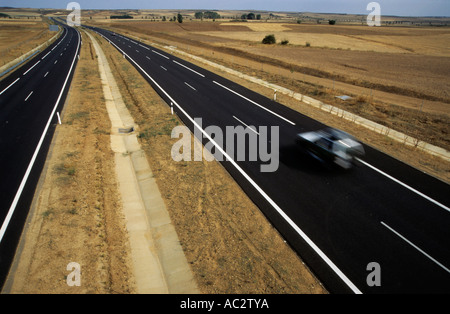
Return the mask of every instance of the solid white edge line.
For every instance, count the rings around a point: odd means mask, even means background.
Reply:
[[[291,125],[295,125],[295,123],[270,110],[252,100],[242,95],[223,85],[215,81],[213,81],[213,83],[231,92],[240,97],[257,106],[276,116],[281,119],[291,124]]]
[[[12,86],[18,81],[20,80],[20,77],[18,78],[6,88],[0,93],[0,95],[1,95]]]
[[[8,213],[3,222],[2,226],[0,230],[0,243],[1,243],[7,228],[18,203],[29,176],[33,167],[38,154],[45,138],[47,132],[60,101],[68,81],[73,69],[80,46],[80,41],[79,41],[77,49],[72,64],[65,81],[62,89],[56,102],[53,110],[50,116],[46,126],[34,153],[31,160],[24,177],[23,178],[18,190],[8,212]],[[77,31],[79,39],[80,40],[80,36],[78,31]]]
[[[114,46],[131,60],[170,100],[174,104],[178,107],[183,114],[193,123],[196,128],[200,130],[205,137],[223,154],[244,177],[272,206],[285,220],[308,244],[322,259],[341,279],[355,294],[363,294],[324,253],[284,212],[253,180],[214,140],[197,124],[195,120],[191,118],[177,102],[163,89],[159,85],[142,67],[121,49],[113,43]]]
[[[233,118],[248,128],[259,136],[260,135],[256,130],[252,128],[248,125],[239,119],[235,116],[233,114]]]
[[[385,223],[381,221],[381,224],[406,242],[417,250],[428,258],[436,264],[442,268],[449,273],[450,273],[450,269],[447,268],[442,264],[428,254],[413,243],[399,233],[391,227],[389,226]]]
[[[395,178],[386,173],[379,169],[364,161],[359,158],[356,158],[358,161],[377,172],[388,178],[411,191],[431,202],[449,212],[450,212],[450,208],[438,202],[426,195]]]
[[[23,77],[24,76],[34,68],[34,67],[38,65],[41,61],[40,60],[25,72],[23,73]]]
[[[187,69],[200,76],[204,78],[206,76],[202,74],[184,65],[180,63],[175,60],[173,60],[173,62]]]
[[[44,57],[43,56],[41,60],[44,60],[51,52],[50,50]]]

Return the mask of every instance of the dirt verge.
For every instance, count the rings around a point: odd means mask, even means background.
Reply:
[[[19,254],[9,278],[6,293],[136,293],[136,280],[133,275],[129,243],[114,173],[114,156],[109,141],[111,126],[105,106],[95,53],[88,37],[83,35],[84,44],[63,117],[63,124],[58,127],[30,217]],[[147,156],[151,169],[178,235],[179,240],[201,293],[328,293],[325,289],[220,164],[215,162],[176,163],[171,158],[171,148],[175,140],[170,137],[172,128],[181,123],[137,71],[109,44],[96,37],[108,58],[123,98],[136,123],[140,126],[139,141]],[[71,261],[81,265],[81,287],[67,286],[69,272],[66,267]]]
[[[135,291],[134,280],[130,265],[128,239],[117,191],[114,169],[114,156],[110,148],[109,133],[111,127],[104,102],[96,57],[90,53],[91,44],[88,37],[84,36],[80,59],[76,69],[62,119],[63,124],[57,126],[51,149],[31,211],[16,260],[4,292],[11,293],[131,293]],[[81,286],[69,286],[66,279],[72,270],[67,270],[67,265],[73,262],[81,266]]]
[[[216,162],[175,162],[171,157],[171,149],[176,140],[171,138],[172,127],[182,124],[180,120],[171,114],[170,109],[129,62],[125,60],[115,49],[102,39],[102,48],[108,56],[124,100],[135,121],[140,127],[139,137],[177,232],[187,259],[190,264],[199,288],[204,293],[326,293],[325,289],[246,195],[222,166]]]

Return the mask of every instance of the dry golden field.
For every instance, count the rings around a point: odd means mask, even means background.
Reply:
[[[121,22],[106,20],[102,24],[127,31],[132,31],[157,37],[178,40],[180,44],[187,43],[200,47],[206,44],[225,49],[233,48],[247,53],[275,59],[296,66],[315,69],[323,72],[322,76],[334,77],[338,80],[354,83],[362,82],[377,85],[385,90],[396,87],[404,94],[412,97],[415,93],[430,100],[450,101],[450,84],[448,77],[450,70],[450,28],[410,28],[390,27],[372,28],[365,26],[288,24],[274,23],[223,23],[201,22],[173,23],[133,21]],[[260,44],[262,40],[268,34],[274,34],[279,41],[288,40],[290,45],[278,45],[268,46]],[[305,47],[307,42],[311,47]]]
[[[186,21],[181,24],[174,22],[151,22],[142,20],[114,21],[107,19],[93,19],[91,23],[153,42],[175,46],[190,53],[202,56],[251,75],[257,76],[304,94],[310,95],[327,103],[341,107],[435,145],[449,149],[450,143],[448,136],[450,129],[450,50],[448,46],[450,29],[446,27],[372,27],[357,25],[335,25],[277,22],[236,22]],[[268,34],[276,34],[277,45],[262,45],[261,40]],[[353,102],[344,102],[337,100],[335,95],[353,95]],[[288,45],[280,45],[281,40],[290,40]]]
[[[0,66],[1,66],[17,58],[43,43],[55,35],[55,33],[49,31],[49,25],[40,18],[30,20],[0,19]]]

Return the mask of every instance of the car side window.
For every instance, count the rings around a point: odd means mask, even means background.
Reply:
[[[322,138],[320,139],[315,143],[319,146],[323,148],[328,149],[328,150],[332,148],[332,143],[333,145],[332,141],[327,140],[329,139]]]

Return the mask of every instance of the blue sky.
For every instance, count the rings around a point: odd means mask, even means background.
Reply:
[[[279,11],[308,12],[335,13],[350,13],[365,14],[367,5],[373,0],[280,0],[276,1],[272,0],[229,0],[225,1],[195,0],[188,1],[184,0],[173,0],[173,1],[161,0],[77,0],[82,9],[220,9],[253,10]],[[419,16],[450,16],[450,0],[378,0],[377,2],[381,5],[382,15]],[[65,8],[71,0],[1,0],[0,6],[39,8]]]

